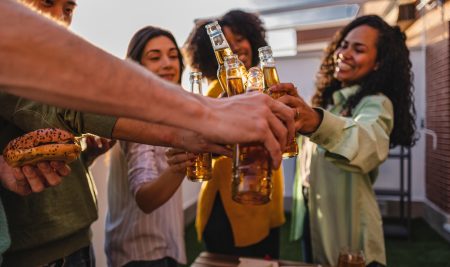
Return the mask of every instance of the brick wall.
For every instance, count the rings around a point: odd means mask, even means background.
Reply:
[[[446,212],[450,214],[450,51],[449,40],[443,40],[436,43],[427,45],[426,54],[426,118],[427,128],[433,130],[437,135],[437,149],[433,151],[432,140],[432,136],[426,135],[426,192],[427,198]]]

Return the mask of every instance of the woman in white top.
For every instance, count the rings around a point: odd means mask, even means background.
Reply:
[[[178,150],[129,142],[121,142],[112,149],[108,189],[108,200],[109,208],[106,223],[106,234],[105,249],[109,266],[170,267],[186,263],[184,239],[184,223],[181,191],[179,187],[185,175],[185,166],[191,164],[190,160],[195,155]],[[182,56],[174,38],[170,32],[159,28],[148,26],[138,31],[133,37],[128,47],[127,58],[137,62],[150,71],[170,82],[180,83],[183,66]]]

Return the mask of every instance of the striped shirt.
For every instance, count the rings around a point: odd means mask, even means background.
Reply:
[[[108,261],[108,266],[122,266],[131,261],[157,260],[166,257],[170,257],[180,263],[185,264],[186,260],[184,238],[184,222],[182,204],[181,188],[165,203],[148,215],[140,210],[135,201],[135,195],[141,186],[145,183],[158,178],[168,166],[165,155],[166,148],[127,142],[121,142],[111,149],[110,168],[108,187],[108,211],[105,229],[105,250]]]

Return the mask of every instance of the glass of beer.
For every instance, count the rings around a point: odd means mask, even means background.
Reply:
[[[348,248],[342,248],[339,255],[337,267],[364,267],[366,266],[364,254],[362,250],[351,250]]]
[[[197,154],[194,160],[194,165],[186,168],[186,176],[188,180],[195,182],[201,182],[210,180],[212,177],[212,153],[201,153]],[[190,75],[191,89],[190,87],[191,93],[203,95],[202,88],[202,72],[191,72]]]
[[[265,147],[260,144],[253,143],[251,144],[238,144],[234,146],[233,153],[233,166],[232,189],[232,199],[237,202],[242,204],[261,205],[270,202],[272,190],[271,169],[271,160],[268,152]],[[226,58],[229,59],[226,63],[227,71],[227,80],[238,79],[232,83],[229,80],[228,87],[235,92],[239,92],[243,91],[241,78],[241,73],[238,69],[237,58]],[[261,69],[254,67],[248,71],[246,92],[258,92],[262,93],[263,75]]]

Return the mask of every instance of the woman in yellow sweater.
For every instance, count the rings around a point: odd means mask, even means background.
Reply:
[[[245,205],[234,202],[231,197],[232,162],[230,158],[224,157],[217,157],[213,162],[213,178],[202,185],[197,208],[196,226],[198,238],[204,240],[207,251],[217,253],[244,256],[279,258],[279,228],[285,222],[283,206],[283,177],[281,168],[272,173],[273,185],[272,200],[267,204],[259,206]],[[233,10],[225,14],[219,21],[230,47],[248,69],[259,64],[258,48],[267,45],[265,39],[265,30],[260,19],[252,14],[237,10]],[[203,73],[209,82],[208,97],[220,97],[223,91],[216,77],[216,72],[218,67],[210,41],[204,27],[209,21],[198,22],[191,33],[185,47],[186,56],[192,68]]]

